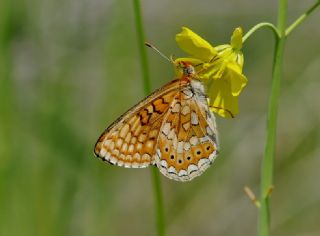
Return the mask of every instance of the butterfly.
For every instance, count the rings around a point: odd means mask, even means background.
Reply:
[[[213,114],[209,107],[203,84],[197,77],[194,67],[186,62],[179,62],[179,66],[182,71],[181,77],[170,82],[154,92],[136,105],[131,108],[108,127],[101,135],[96,143],[94,150],[95,155],[104,161],[119,166],[130,168],[143,168],[152,165],[156,166],[164,176],[177,181],[189,181],[200,175],[211,165],[218,154],[218,144],[216,122]]]

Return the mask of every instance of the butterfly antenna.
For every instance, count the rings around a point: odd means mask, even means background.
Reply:
[[[169,58],[166,56],[161,52],[154,46],[151,44],[147,42],[145,42],[145,45],[156,51],[160,56],[164,58],[171,63],[175,64],[174,63],[174,62],[172,58]]]

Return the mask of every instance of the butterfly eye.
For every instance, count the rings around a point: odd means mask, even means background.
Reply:
[[[185,67],[183,67],[183,73],[186,75],[191,75],[195,74],[195,70],[193,66],[189,65],[185,65]]]
[[[210,150],[210,146],[207,146],[206,149],[208,152]]]

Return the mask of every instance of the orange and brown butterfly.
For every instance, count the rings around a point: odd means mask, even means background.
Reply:
[[[193,66],[185,62],[181,61],[175,64],[177,68],[183,71],[181,77],[170,82],[154,92],[129,110],[120,117],[103,132],[96,143],[94,151],[96,156],[109,163],[119,166],[130,168],[141,168],[153,165],[159,168],[160,172],[168,178],[178,181],[189,181],[200,175],[211,165],[218,154],[218,147],[217,132],[215,118],[209,107],[203,84],[197,79],[197,75]]]

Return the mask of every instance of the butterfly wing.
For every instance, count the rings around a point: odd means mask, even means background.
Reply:
[[[202,84],[196,80],[192,80],[189,86],[182,88],[178,95],[176,95],[163,121],[158,140],[155,159],[157,165],[162,173],[169,178],[179,181],[190,181],[195,177],[201,175],[210,165],[214,160],[218,153],[218,147],[216,126],[214,116],[208,107],[207,101]]]
[[[160,131],[164,118],[168,112],[171,104],[181,89],[189,85],[189,81],[178,79],[170,82],[150,95],[135,106],[130,109],[106,129],[102,134],[96,143],[94,151],[97,157],[112,164],[120,166],[138,168],[146,167],[151,164],[155,164],[155,148],[157,143],[159,131]]]

